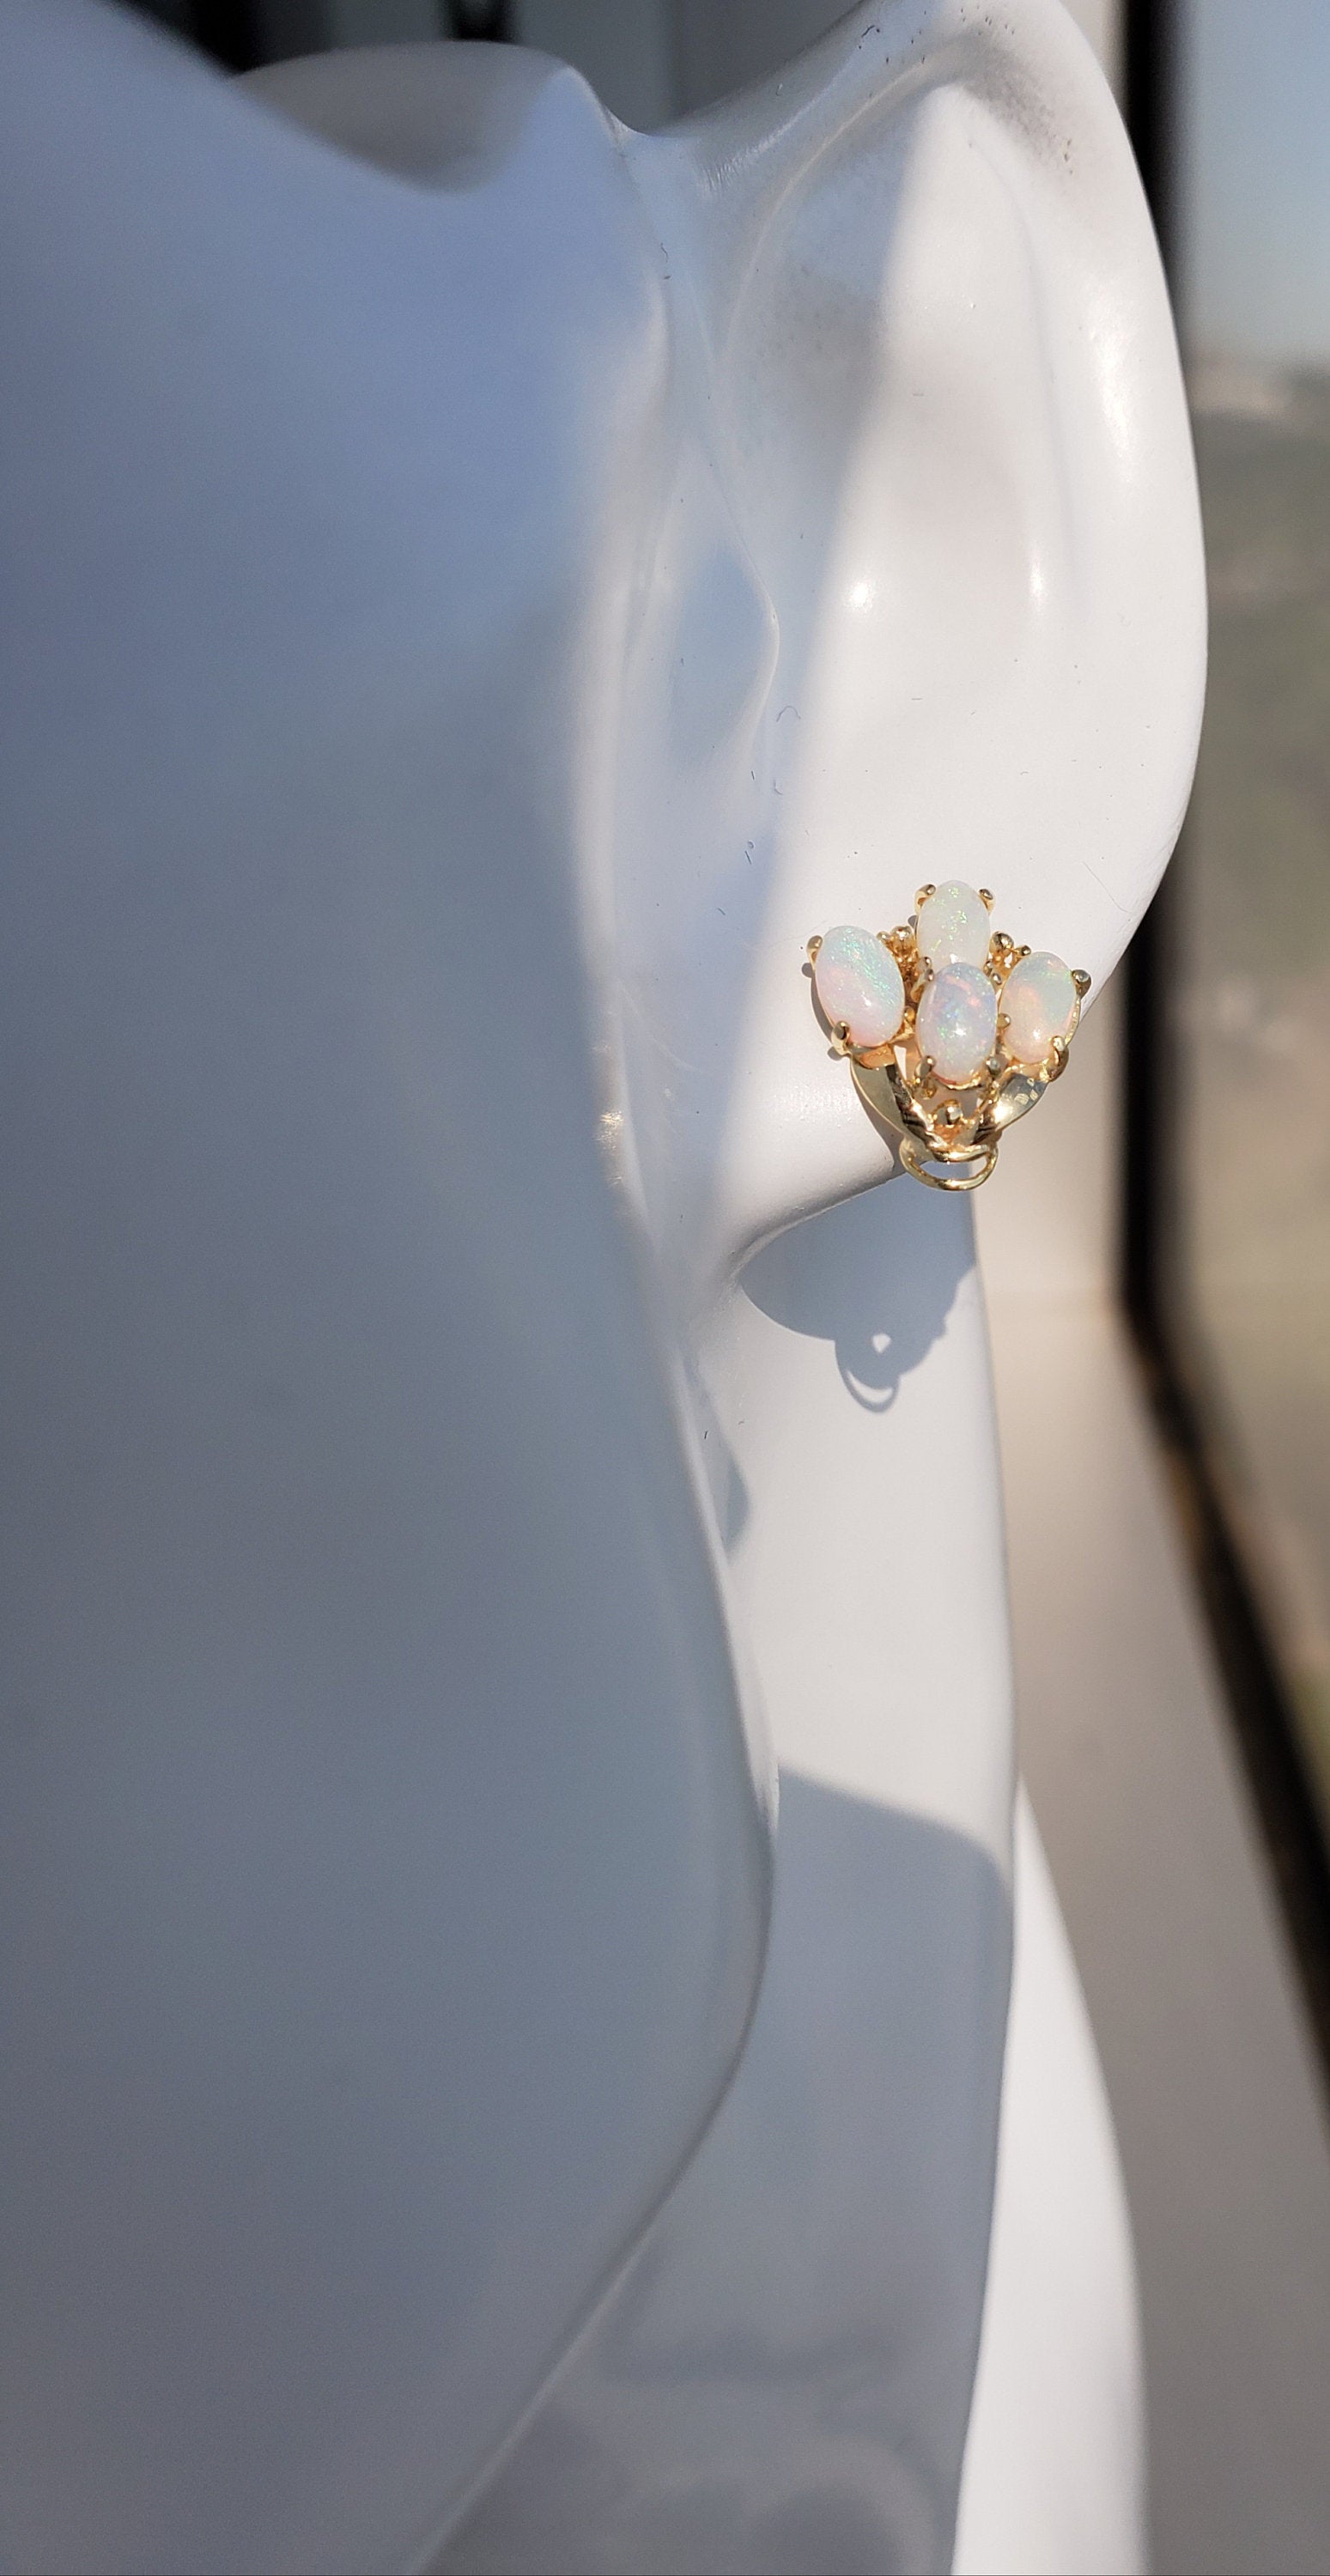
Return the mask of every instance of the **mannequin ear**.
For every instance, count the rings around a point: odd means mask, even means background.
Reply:
[[[717,882],[761,882],[740,917],[751,963],[743,1042],[732,1051],[718,1173],[720,1235],[731,1247],[882,1172],[882,1156],[815,1024],[798,966],[807,935],[841,919],[883,928],[906,917],[921,881],[957,875],[997,890],[999,927],[1104,979],[1130,936],[1172,848],[1190,785],[1205,673],[1203,566],[1190,436],[1164,281],[1134,163],[1106,82],[1059,0],[982,13],[958,0],[904,0],[858,10],[776,81],[635,152],[665,240],[695,283],[713,389],[711,454],[752,577],[775,611],[780,647],[744,748],[755,794],[745,853],[715,849]]]

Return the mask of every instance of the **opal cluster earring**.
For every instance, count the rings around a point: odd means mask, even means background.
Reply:
[[[901,1131],[900,1161],[916,1179],[945,1190],[971,1190],[990,1176],[1003,1131],[1031,1109],[1063,1071],[1091,978],[1046,950],[1034,951],[991,929],[992,893],[952,881],[920,888],[910,923],[876,935],[853,925],[842,925],[808,941],[814,998],[836,1052],[848,1057],[856,1085],[870,1110]]]

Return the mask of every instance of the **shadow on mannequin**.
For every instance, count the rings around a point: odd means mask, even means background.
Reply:
[[[783,1776],[777,1890],[764,1984],[743,2067],[703,2146],[608,2309],[570,2360],[528,2435],[439,2559],[440,2576],[502,2576],[555,2569],[596,2576],[903,2576],[947,2567],[978,2331],[971,2283],[984,2264],[990,2219],[990,2160],[972,2153],[996,2088],[1008,1967],[1009,1896],[997,1869],[970,1839],[924,1819],[846,1797],[787,1771]]]
[[[789,1332],[833,1346],[842,1387],[864,1412],[883,1415],[897,1401],[903,1381],[921,1365],[944,1332],[962,1282],[974,1274],[975,1260],[971,1209],[957,1200],[912,1189],[893,1191],[889,1202],[868,1191],[789,1228],[748,1259],[736,1284],[741,1302]],[[696,1376],[690,1385],[711,1500],[722,1542],[732,1557],[745,1537],[751,1506],[749,1491],[704,1377]]]
[[[885,1411],[897,1398],[903,1377],[921,1365],[944,1329],[962,1278],[973,1269],[975,1259],[971,1213],[955,1200],[903,1188],[893,1192],[887,1220],[867,1193],[787,1231],[750,1259],[739,1277],[743,1294],[769,1318],[791,1330],[833,1342],[842,1383],[857,1403],[872,1412]]]

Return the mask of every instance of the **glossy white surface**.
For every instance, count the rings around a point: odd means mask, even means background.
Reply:
[[[588,93],[517,57],[500,96],[439,53],[475,150],[450,194],[413,189],[314,143],[175,48],[109,11],[0,8],[1,307],[10,374],[0,439],[5,935],[0,943],[3,1707],[0,2558],[13,2570],[406,2568],[555,2361],[697,2139],[739,2046],[762,1958],[768,1849],[676,1374],[596,1142],[607,1093],[581,936],[595,728],[637,541],[631,494],[665,370],[658,253]],[[467,967],[503,955],[503,995]]]
[[[911,1185],[867,1194],[783,1235],[751,1260],[703,1345],[710,1459],[744,1628],[754,1642],[782,1768],[773,1933],[754,2028],[726,2103],[633,2269],[445,2556],[447,2576],[568,2567],[601,2576],[632,2568],[656,2576],[856,2576],[947,2567],[984,2290],[1010,1943],[1005,1831],[1010,1804],[1010,1708],[1000,1516],[995,1485],[969,1471],[992,1398],[968,1206]],[[933,1620],[923,1609],[937,1551],[966,1569],[965,1616]]]
[[[482,48],[297,67],[265,83],[324,143],[100,10],[18,2],[0,20],[5,163],[16,212],[1,277],[15,386],[3,457],[17,899],[4,1009],[12,1420],[4,1457],[15,1698],[10,1942],[20,2036],[6,2193],[25,2258],[5,2325],[24,2361],[6,2544],[15,2565],[406,2566],[440,2529],[688,2153],[731,2061],[756,1974],[764,1895],[760,1804],[742,1759],[731,1655],[759,1677],[787,1760],[814,1785],[791,1798],[771,1974],[738,2083],[643,2259],[652,2287],[624,2344],[622,2294],[591,2336],[592,2432],[615,2494],[547,2434],[541,2512],[591,2568],[623,2499],[645,2568],[661,2492],[685,2498],[695,2564],[938,2565],[949,2543],[980,2313],[1004,2016],[1011,1713],[992,1413],[967,1214],[908,1185],[827,1215],[737,1269],[755,1245],[891,1169],[809,1007],[802,946],[818,921],[891,919],[977,835],[1010,907],[1102,977],[1167,856],[1189,778],[1203,663],[1199,550],[1186,423],[1153,242],[1108,93],[1053,1],[865,9],[768,88],[658,139],[616,134],[574,76]],[[475,2508],[518,2566],[523,2449]],[[481,933],[505,962],[505,1029],[460,968]],[[942,1505],[957,1611],[928,1638]],[[824,2449],[794,2449],[842,2357]],[[643,2336],[661,2403],[635,2404]],[[734,1566],[722,1617],[712,1538]]]

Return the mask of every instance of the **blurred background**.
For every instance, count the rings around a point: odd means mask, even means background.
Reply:
[[[1195,793],[1175,867],[1125,966],[1087,1020],[1072,1072],[979,1203],[1007,1484],[1022,1760],[1072,1936],[1113,2101],[1138,2249],[1147,2369],[1155,2565],[1168,2572],[1330,2569],[1330,1523],[1330,0],[1080,0],[1071,8],[1123,106],[1162,239],[1188,374],[1208,545],[1213,626],[1209,703]],[[143,0],[148,12],[234,70],[334,47],[452,38],[529,44],[573,62],[626,124],[653,128],[774,68],[842,15],[841,0]]]

